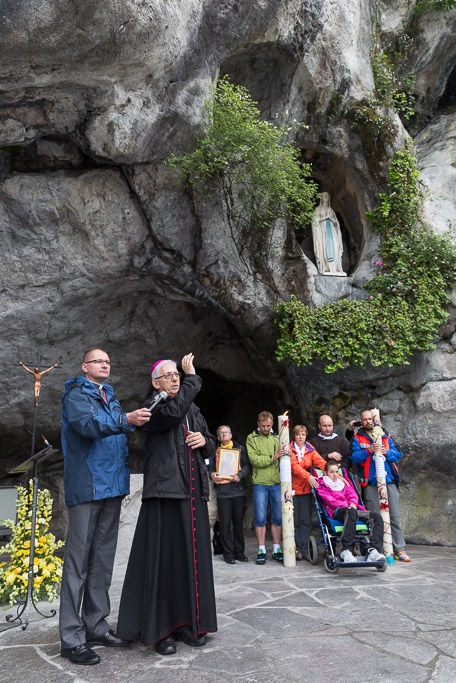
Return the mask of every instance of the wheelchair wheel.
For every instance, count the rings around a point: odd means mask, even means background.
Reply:
[[[308,545],[308,554],[309,560],[312,565],[316,564],[318,560],[318,546],[316,540],[314,536],[310,536],[309,538]]]
[[[334,564],[334,562],[333,558],[329,557],[325,554],[324,562],[324,566],[325,570],[329,573],[335,574],[339,571],[339,567],[338,566]]]
[[[376,569],[378,572],[382,572],[382,573],[386,571],[387,567],[387,563],[385,561],[382,566],[378,567],[377,565]]]

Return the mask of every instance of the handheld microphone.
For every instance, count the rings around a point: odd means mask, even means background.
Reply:
[[[148,408],[149,411],[152,412],[160,402],[166,399],[168,395],[166,391],[162,391],[154,397],[152,403]]]

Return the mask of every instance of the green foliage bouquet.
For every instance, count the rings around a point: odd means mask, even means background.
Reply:
[[[10,555],[10,561],[0,563],[0,604],[12,604],[25,600],[27,592],[30,558],[32,515],[33,483],[31,482],[28,490],[22,487],[18,487],[17,512],[17,523],[15,524],[10,520],[5,520],[12,529],[12,540],[2,548],[3,552]],[[56,541],[53,534],[49,532],[49,524],[52,518],[52,501],[48,489],[38,490],[33,573],[33,597],[35,601],[47,599],[51,602],[57,598],[57,591],[61,580],[63,560],[55,555],[55,551],[64,545],[64,541]]]

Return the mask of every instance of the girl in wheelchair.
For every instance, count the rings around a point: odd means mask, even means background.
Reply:
[[[366,558],[368,562],[377,562],[385,559],[382,549],[383,543],[383,521],[379,513],[367,511],[360,503],[358,494],[348,477],[346,478],[340,474],[338,464],[330,459],[325,465],[324,474],[319,480],[318,495],[325,507],[330,517],[343,522],[344,526],[341,538],[342,550],[340,556],[344,563],[352,563],[357,561],[353,553],[356,531],[356,523],[358,519],[368,522],[370,529],[370,543]]]

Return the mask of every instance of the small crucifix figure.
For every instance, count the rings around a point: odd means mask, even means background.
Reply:
[[[38,399],[40,394],[41,384],[41,379],[43,375],[58,366],[58,364],[55,364],[45,370],[41,371],[36,366],[33,370],[27,367],[23,362],[19,361],[19,364],[27,371],[34,375],[35,382],[34,385],[34,398],[35,406],[39,405],[38,404]]]

